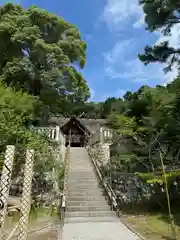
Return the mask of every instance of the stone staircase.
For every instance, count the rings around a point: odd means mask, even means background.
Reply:
[[[90,160],[86,148],[71,148],[70,157],[70,166],[68,182],[68,204],[65,219],[65,223],[82,222],[94,222],[98,221],[102,222],[117,221],[118,217],[117,219],[115,212],[111,211],[109,206],[103,195],[103,190],[99,187],[97,177],[92,164]]]

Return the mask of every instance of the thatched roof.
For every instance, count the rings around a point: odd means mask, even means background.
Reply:
[[[107,122],[105,119],[91,119],[81,118],[77,118],[77,120],[81,122],[81,124],[85,126],[91,133],[93,133],[100,129],[100,127],[105,126]],[[59,125],[61,127],[67,123],[71,118],[56,117],[52,117],[49,121],[49,124],[52,125]]]

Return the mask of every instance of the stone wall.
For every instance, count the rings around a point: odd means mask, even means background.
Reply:
[[[64,145],[58,145],[54,148],[53,149],[53,153],[54,157],[56,160],[56,161],[60,163],[64,161],[64,159],[66,148]]]
[[[89,153],[92,158],[93,158],[98,162],[99,166],[106,165],[110,159],[110,144],[106,143],[102,144],[103,143],[95,143],[97,144],[90,145],[89,144],[87,148]]]
[[[59,151],[60,153],[60,160],[64,161],[65,157],[66,149],[65,145],[62,145],[61,143]]]

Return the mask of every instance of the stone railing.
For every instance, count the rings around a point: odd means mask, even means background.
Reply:
[[[55,126],[57,127],[36,127],[32,128],[35,132],[39,134],[53,142],[56,143],[56,149],[54,149],[55,157],[58,160],[63,161],[64,159],[66,149],[65,145],[66,141],[66,139],[64,135],[61,131],[59,126]]]
[[[93,134],[92,135],[90,139],[90,144],[95,144],[101,142],[102,144],[107,143],[112,143],[113,135],[113,131],[110,129],[102,127],[103,128],[99,128],[101,129]]]
[[[93,156],[97,156],[95,158],[97,159],[100,164],[105,165],[110,159],[110,145],[112,144],[113,136],[113,132],[111,129],[105,128],[101,128],[101,129],[93,134],[92,135],[89,140],[87,145],[89,150]]]
[[[68,175],[69,171],[70,157],[70,146],[68,146],[66,150],[64,162],[65,164],[64,181],[63,191],[62,196],[60,210],[60,217],[62,225],[64,225],[65,211],[66,211],[67,203],[67,194],[68,188],[67,190],[68,184]]]
[[[119,215],[119,211],[117,207],[118,206],[117,204],[116,197],[117,199],[116,195],[111,187],[111,185],[107,182],[105,177],[103,173],[103,171],[102,171],[97,158],[95,157],[97,156],[93,156],[89,148],[87,148],[88,153],[92,162],[96,173],[98,177],[98,179],[100,182],[100,183],[104,189],[105,193],[105,197],[106,196],[108,201],[111,206],[111,209],[117,212],[117,215]]]
[[[63,133],[61,131],[59,126],[55,126],[57,127],[37,127],[33,128],[34,131],[47,137],[51,140],[54,141],[60,142],[65,145],[65,137]]]
[[[105,128],[101,128],[100,130],[101,134],[102,138],[101,136],[101,141],[104,143],[112,143],[113,135],[113,131],[111,129]]]

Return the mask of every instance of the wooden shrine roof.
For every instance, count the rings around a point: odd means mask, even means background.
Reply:
[[[99,130],[100,128],[101,127],[106,125],[107,121],[104,119],[94,119],[80,118],[76,118],[77,120],[81,122],[81,124],[85,126],[91,133],[93,133]],[[63,126],[71,120],[71,118],[57,117],[53,117],[49,120],[49,124],[55,125],[59,125],[61,127]]]

